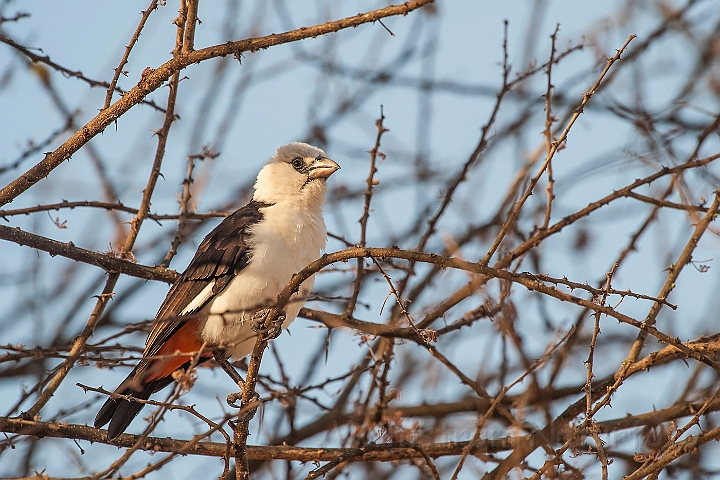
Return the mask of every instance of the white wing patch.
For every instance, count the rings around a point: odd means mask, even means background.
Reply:
[[[180,313],[179,316],[190,314],[195,312],[203,306],[212,296],[213,288],[215,284],[215,280],[213,280],[192,300],[188,304]]]

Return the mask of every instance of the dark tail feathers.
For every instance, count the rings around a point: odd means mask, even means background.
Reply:
[[[109,423],[107,438],[111,440],[122,434],[143,407],[143,403],[116,398],[109,398],[102,407],[95,418],[94,425],[97,429]],[[144,382],[142,378],[137,378],[135,369],[128,377],[115,391],[116,394],[127,395],[141,400],[145,400],[149,399],[150,395],[160,390],[172,382],[172,377],[167,377]]]

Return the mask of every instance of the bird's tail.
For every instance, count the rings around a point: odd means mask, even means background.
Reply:
[[[173,332],[166,337],[158,348],[146,350],[146,356],[113,393],[124,395],[140,400],[146,400],[154,393],[169,385],[173,380],[173,373],[178,369],[186,370],[193,363],[201,363],[212,358],[212,352],[203,350],[204,343],[198,332],[200,320],[196,318],[191,318],[180,323]],[[109,422],[108,433],[108,438],[113,439],[120,435],[129,425],[142,408],[144,403],[116,397],[108,399],[97,414],[94,423],[95,428],[100,428]]]
[[[145,403],[118,398],[109,398],[98,412],[94,422],[94,427],[99,428],[109,423],[107,438],[111,440],[122,434],[143,407]],[[146,400],[154,393],[162,389],[173,381],[172,376],[150,379],[136,368],[119,386],[114,393],[129,396],[141,400]]]

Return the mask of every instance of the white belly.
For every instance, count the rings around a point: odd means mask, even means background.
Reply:
[[[277,296],[287,283],[270,285],[264,288],[260,288],[256,279],[240,275],[229,284],[222,296],[217,298],[211,303],[208,316],[202,330],[202,338],[211,345],[221,345],[232,358],[239,359],[251,353],[255,343],[257,333],[253,330],[253,315],[258,309],[273,306]],[[297,315],[308,297],[315,279],[311,277],[303,283],[299,292],[291,297],[284,309],[286,316],[283,328],[287,328]],[[288,277],[288,283],[291,277],[292,272]]]
[[[318,258],[326,238],[324,223],[317,224],[314,219],[300,218],[291,211],[275,210],[278,205],[263,209],[264,221],[254,227],[252,233],[258,242],[252,247],[252,260],[204,310],[208,315],[202,330],[202,338],[211,345],[222,345],[231,357],[238,359],[248,355],[253,349],[257,333],[253,329],[253,315],[257,310],[274,306],[278,295],[296,273]],[[282,328],[287,328],[294,319],[310,294],[314,281],[314,276],[302,283],[299,293],[293,295],[285,307],[286,319]]]

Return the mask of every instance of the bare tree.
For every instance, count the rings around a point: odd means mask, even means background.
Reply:
[[[518,23],[472,2],[413,1],[391,5],[335,2],[162,2],[151,0],[140,15],[122,3],[102,40],[120,41],[125,48],[87,42],[88,60],[37,44],[24,28],[83,29],[91,16],[48,24],[6,1],[0,3],[0,101],[4,142],[0,156],[0,237],[1,345],[0,475],[24,478],[334,478],[344,473],[353,478],[710,478],[718,473],[720,388],[717,277],[714,266],[720,198],[720,14],[712,1],[628,2],[589,14],[589,25],[566,36],[559,17],[579,3],[535,1]],[[344,167],[331,189],[326,215],[331,237],[326,254],[293,277],[267,319],[270,327],[303,280],[318,272],[315,292],[291,329],[273,341],[260,337],[250,358],[234,363],[247,377],[242,393],[209,361],[148,402],[150,413],[113,441],[89,424],[110,391],[142,355],[142,340],[167,288],[211,226],[248,199],[255,171],[281,142],[301,139],[322,147]],[[495,27],[481,53],[477,33],[488,17]]]

